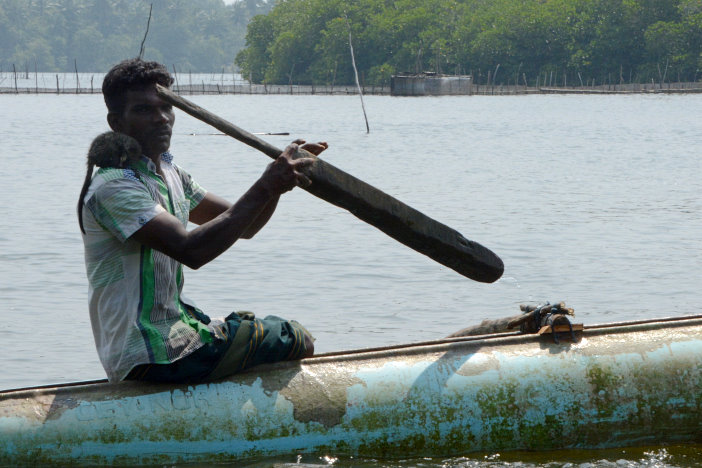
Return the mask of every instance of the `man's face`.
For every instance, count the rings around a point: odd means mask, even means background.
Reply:
[[[127,91],[124,95],[125,105],[122,114],[108,114],[108,121],[113,130],[129,135],[138,141],[145,156],[154,159],[169,149],[175,116],[171,105],[161,100],[156,93],[154,85],[147,88]]]

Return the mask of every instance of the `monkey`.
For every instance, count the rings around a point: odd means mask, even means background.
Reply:
[[[85,196],[91,183],[94,167],[105,168],[129,168],[140,159],[142,152],[141,147],[135,139],[127,135],[111,131],[108,131],[97,136],[91,143],[87,156],[87,170],[77,207],[77,211],[80,228],[82,233],[85,234],[82,216],[82,210]]]

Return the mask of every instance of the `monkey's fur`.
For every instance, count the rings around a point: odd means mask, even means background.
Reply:
[[[78,218],[81,232],[85,233],[82,216],[82,210],[85,196],[91,183],[94,167],[105,168],[129,168],[140,159],[142,152],[139,143],[133,138],[124,134],[108,131],[97,136],[92,142],[87,155],[87,170],[77,207]]]

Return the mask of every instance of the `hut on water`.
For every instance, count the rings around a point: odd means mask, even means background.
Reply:
[[[472,84],[473,80],[471,75],[442,75],[430,72],[415,74],[406,74],[402,73],[391,77],[391,95],[396,96],[430,96],[453,95],[468,95],[472,94]]]

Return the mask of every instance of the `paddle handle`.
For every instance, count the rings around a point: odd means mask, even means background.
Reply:
[[[494,282],[502,275],[504,268],[503,262],[495,253],[476,242],[470,241],[451,228],[427,216],[385,193],[339,169],[319,158],[315,158],[315,162],[304,170],[313,183],[304,189],[316,196],[347,210],[360,219],[374,226],[396,240],[471,279],[488,283]],[[192,116],[275,159],[281,154],[282,150],[174,93],[163,86],[156,85],[156,91],[162,99]],[[306,152],[302,149],[296,157],[303,156]]]

